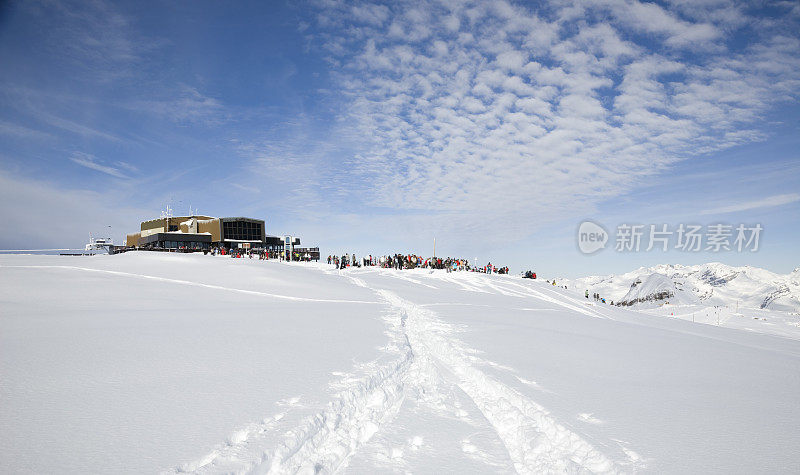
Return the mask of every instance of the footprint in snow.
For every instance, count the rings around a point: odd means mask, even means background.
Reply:
[[[646,468],[648,464],[648,459],[646,459],[628,447],[630,444],[626,441],[621,440],[617,439],[611,439],[617,443],[627,458],[628,460],[624,465],[632,467],[632,471],[642,470]]]
[[[295,397],[283,399],[277,402],[277,405],[282,406],[299,406],[300,396]]]
[[[518,381],[532,388],[542,392],[554,394],[554,392],[550,390],[543,388],[540,384],[535,381],[526,379],[518,376],[515,376]]]
[[[492,455],[482,450],[476,445],[471,442],[469,438],[462,440],[462,450],[467,457],[471,459],[490,466],[497,467],[504,466]]]
[[[478,452],[478,448],[469,441],[469,439],[466,439],[462,441],[462,451],[468,454],[473,454],[477,452]]]
[[[415,436],[407,442],[409,445],[412,451],[420,450],[419,449],[423,444],[424,440],[422,436]]]
[[[577,418],[582,421],[585,422],[592,424],[602,424],[603,421],[594,417],[591,413],[580,413],[582,414],[578,414]]]

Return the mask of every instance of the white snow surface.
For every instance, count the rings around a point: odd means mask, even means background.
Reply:
[[[643,297],[642,286],[637,289],[632,288],[634,283],[649,281],[651,286],[657,283],[659,287],[668,286],[667,281],[674,285],[675,297],[670,299],[670,303],[693,304],[703,307],[725,306],[742,308],[771,310],[800,313],[800,266],[788,274],[777,274],[764,269],[748,266],[734,267],[720,263],[709,263],[698,265],[687,266],[681,265],[660,265],[648,268],[643,267],[624,274],[601,276],[592,276],[575,279],[557,279],[557,283],[582,292],[588,288],[590,294],[597,293],[608,300],[618,302],[628,300],[626,294],[633,292],[630,297]],[[647,301],[636,305],[650,307],[664,303]]]
[[[795,315],[762,309],[757,317],[731,312],[727,328],[718,313],[697,324],[683,317],[692,304],[660,306],[641,312],[586,300],[581,293],[518,277],[422,270],[402,271],[375,268],[335,270],[332,266],[179,254],[132,252],[120,255],[87,257],[0,255],[0,473],[333,473],[564,473],[799,473],[800,439],[800,328]]]

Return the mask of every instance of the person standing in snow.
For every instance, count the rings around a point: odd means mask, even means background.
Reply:
[[[588,299],[589,297],[589,295],[588,288],[585,292],[585,298]]]

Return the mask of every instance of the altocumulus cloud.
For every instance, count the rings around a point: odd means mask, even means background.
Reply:
[[[637,183],[677,162],[766,137],[757,121],[779,101],[795,101],[800,85],[800,45],[792,29],[799,20],[788,8],[782,21],[749,15],[739,4],[725,1],[652,3],[621,1],[552,2],[538,7],[504,2],[414,2],[360,3],[328,1],[319,3],[318,28],[306,32],[315,45],[325,50],[343,97],[341,122],[358,132],[364,152],[352,159],[349,169],[361,179],[350,181],[353,191],[377,206],[420,216],[434,214],[464,230],[484,231],[499,227],[521,237],[541,222],[591,211],[602,200],[630,191]],[[748,41],[731,41],[736,34]]]

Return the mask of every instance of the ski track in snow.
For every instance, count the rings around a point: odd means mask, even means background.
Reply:
[[[405,379],[414,356],[405,334],[401,329],[404,323],[399,315],[390,315],[387,319],[393,338],[386,352],[397,359],[379,368],[375,363],[366,366],[378,367],[362,378],[349,378],[344,381],[344,387],[323,410],[305,419],[300,425],[284,434],[284,442],[274,449],[272,443],[249,436],[262,433],[271,428],[268,424],[246,429],[247,435],[237,440],[232,440],[222,449],[216,449],[195,462],[183,465],[174,471],[244,473],[331,473],[343,468],[354,453],[397,414],[405,396]],[[350,278],[357,285],[366,287],[362,280]]]
[[[440,280],[454,284],[460,287],[465,291],[474,292],[489,293],[488,291],[477,286],[464,282],[461,279],[457,279],[446,275],[444,276],[437,276],[436,278]]]
[[[543,285],[544,289],[540,290],[534,289],[530,286],[505,280],[496,282],[492,282],[488,280],[479,284],[476,282],[469,283],[465,282],[461,279],[446,275],[434,277],[437,279],[457,285],[466,291],[472,292],[491,293],[493,291],[502,295],[526,298],[532,297],[596,318],[609,319],[599,311],[587,308],[586,302],[561,294],[555,294],[552,290]]]
[[[570,431],[553,419],[546,410],[517,391],[493,379],[474,367],[459,342],[447,335],[453,331],[432,312],[403,299],[389,291],[377,290],[393,306],[402,310],[406,316],[404,328],[414,354],[429,356],[444,366],[458,379],[457,384],[472,401],[491,424],[506,447],[517,471],[521,473],[541,473],[590,471],[595,472],[611,472],[619,470],[613,462],[576,434]]]
[[[269,417],[263,424],[246,428],[240,438],[232,437],[223,449],[217,449],[195,462],[183,465],[175,472],[220,473],[333,473],[345,466],[350,457],[378,431],[382,425],[393,419],[399,409],[404,397],[404,377],[413,358],[410,347],[406,344],[401,358],[379,369],[371,375],[349,383],[349,387],[340,392],[322,411],[305,419],[298,427],[287,432],[284,436],[284,442],[274,449],[273,444],[255,437],[275,427]]]
[[[503,282],[506,284],[523,289],[527,294],[541,300],[546,301],[595,318],[607,319],[610,318],[597,311],[586,307],[586,303],[568,296],[560,294],[558,294],[556,298],[545,294],[553,291],[549,289],[541,291],[532,288],[532,287],[521,284],[510,282]],[[571,300],[572,304],[566,302]]]
[[[556,421],[544,408],[516,390],[492,378],[477,368],[482,362],[473,355],[477,352],[453,337],[456,327],[441,320],[435,312],[406,300],[391,291],[371,287],[362,279],[340,272],[356,285],[374,291],[388,306],[390,313],[385,319],[389,327],[390,342],[385,351],[395,359],[379,367],[377,362],[366,365],[373,370],[364,377],[344,379],[344,387],[325,408],[285,434],[284,443],[275,449],[257,436],[275,428],[276,416],[266,419],[260,424],[252,424],[230,437],[226,444],[194,462],[182,465],[174,471],[254,473],[304,473],[335,472],[347,466],[348,460],[384,426],[395,418],[405,398],[420,392],[436,392],[433,386],[444,374],[468,396],[492,427],[507,450],[517,473],[542,473],[621,472],[620,467],[581,437]],[[525,286],[520,290],[503,289],[491,284],[490,289],[502,294],[542,299],[594,317],[606,318],[581,306],[564,303]],[[472,285],[462,285],[465,290],[488,292]]]
[[[219,462],[225,462],[238,461],[239,465],[251,465],[258,461],[248,456],[242,449],[246,445],[255,438],[272,430],[279,421],[284,418],[287,411],[277,413],[271,417],[266,418],[259,424],[252,423],[241,429],[234,432],[228,439],[225,444],[220,445],[208,454],[195,461],[184,464],[176,469],[176,473],[199,473],[209,471],[220,471]]]
[[[401,273],[404,271],[398,271],[394,272],[390,272],[388,275],[398,279],[407,281],[418,285],[437,290],[438,288],[432,285],[428,284],[416,279],[406,276]]]
[[[286,434],[286,442],[271,454],[265,453],[259,464],[247,468],[257,472],[278,473],[334,472],[345,466],[349,458],[379,430],[381,426],[394,418],[404,398],[404,376],[414,357],[410,347],[406,346],[405,353],[401,359],[383,368],[344,391],[321,412],[311,417],[300,427]]]

